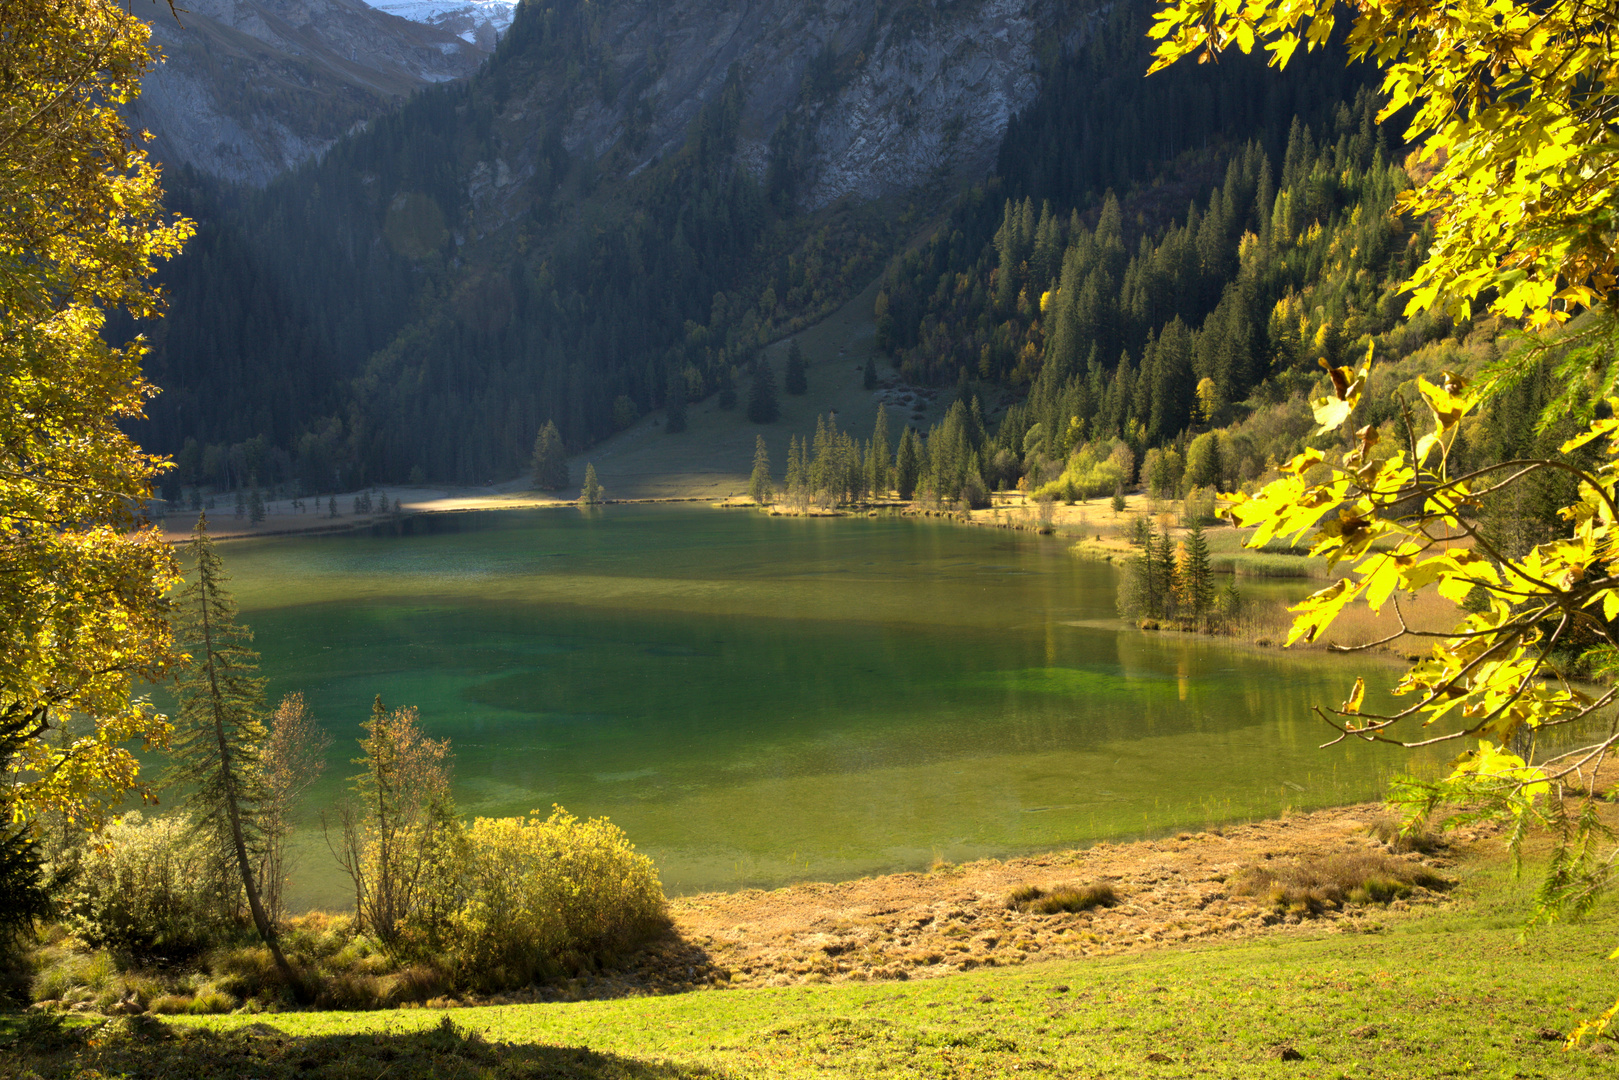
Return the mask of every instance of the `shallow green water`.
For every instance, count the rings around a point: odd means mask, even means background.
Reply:
[[[1362,745],[1316,750],[1326,730],[1308,707],[1344,698],[1350,680],[1342,664],[1233,650],[1206,638],[1128,631],[1114,623],[1115,569],[1075,559],[1054,539],[900,519],[785,519],[708,509],[613,507],[586,515],[572,509],[412,518],[398,532],[229,544],[223,550],[245,618],[255,629],[272,695],[302,689],[335,738],[331,769],[308,803],[310,815],[339,792],[372,698],[418,707],[430,733],[453,740],[457,799],[468,814],[511,815],[560,803],[579,815],[608,815],[656,860],[671,892],[834,878],[1151,833],[1372,796],[1402,758]],[[293,890],[301,903],[342,904],[343,885],[311,824]]]

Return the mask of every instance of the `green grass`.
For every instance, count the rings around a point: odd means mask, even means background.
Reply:
[[[139,1076],[368,1077],[382,1075],[628,1077],[773,1076],[936,1077],[1399,1077],[1610,1077],[1619,1064],[1612,1042],[1568,1053],[1557,1037],[1619,995],[1614,966],[1603,961],[1619,931],[1612,905],[1589,922],[1522,933],[1523,891],[1492,871],[1476,875],[1457,908],[1408,918],[1392,913],[1376,932],[1280,936],[1257,943],[1159,952],[1100,961],[1047,963],[926,981],[701,992],[658,998],[463,1009],[178,1018],[179,1040],[65,1036],[0,1053],[0,1076]],[[252,1037],[232,1033],[259,1023],[272,1026]],[[1284,1046],[1303,1060],[1282,1060]]]

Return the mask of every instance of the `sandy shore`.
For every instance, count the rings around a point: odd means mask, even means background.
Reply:
[[[615,971],[492,1001],[604,998],[716,988],[932,978],[978,968],[1117,955],[1185,945],[1283,935],[1381,932],[1387,922],[1451,900],[1453,893],[1420,888],[1390,904],[1330,906],[1315,915],[1282,913],[1266,896],[1245,895],[1245,872],[1362,853],[1418,863],[1452,882],[1464,877],[1469,861],[1501,856],[1501,844],[1489,828],[1460,831],[1431,854],[1398,853],[1373,832],[1389,812],[1378,804],[1359,804],[1164,838],[935,868],[925,873],[899,873],[839,883],[805,883],[779,889],[693,895],[670,902],[673,933],[637,954]],[[1008,902],[1013,889],[1097,884],[1111,886],[1117,904],[1085,911],[1044,914],[1019,910]]]

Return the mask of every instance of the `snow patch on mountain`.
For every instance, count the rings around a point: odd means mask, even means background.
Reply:
[[[469,43],[488,49],[492,48],[496,38],[508,28],[512,22],[517,0],[366,0],[372,7],[414,22],[432,25],[456,34]]]

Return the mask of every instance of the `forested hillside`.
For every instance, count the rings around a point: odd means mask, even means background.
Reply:
[[[1027,6],[1000,37],[980,31],[1009,19],[1000,0],[951,5],[849,1],[813,11],[772,3],[728,30],[754,60],[726,66],[701,38],[729,11],[696,1],[671,7],[568,1],[524,4],[488,66],[471,82],[431,89],[265,192],[240,192],[171,172],[173,203],[203,224],[193,250],[166,275],[173,315],[154,330],[153,378],[164,390],[138,434],[154,449],[180,455],[170,485],[299,482],[314,490],[414,475],[467,483],[515,474],[524,464],[539,426],[554,419],[572,449],[597,441],[663,404],[672,380],[697,399],[745,377],[759,347],[831,311],[878,274],[889,256],[951,192],[952,163],[927,156],[951,138],[960,162],[994,154],[983,133],[1001,131],[1025,84],[1039,17],[1050,32],[1082,18],[1048,2]],[[897,147],[887,171],[904,183],[878,199],[838,195],[890,182],[871,162],[827,165],[847,95],[864,95],[869,147]],[[994,103],[980,115],[951,110],[967,98]],[[973,76],[949,77],[946,55],[968,62]],[[757,21],[779,16],[792,34]]]
[[[1378,102],[1360,71],[1330,50],[1280,75],[1245,57],[1140,79],[1148,61],[1145,9],[1120,9],[1083,54],[1067,59],[1034,107],[1009,130],[996,179],[963,204],[948,227],[892,271],[878,300],[879,338],[909,380],[936,382],[970,378],[1021,388],[1028,400],[1010,410],[995,442],[1021,462],[1028,453],[1060,462],[1085,441],[1123,439],[1138,464],[1147,449],[1183,441],[1188,430],[1232,422],[1253,393],[1275,402],[1315,382],[1319,357],[1343,364],[1353,344],[1396,325],[1403,303],[1394,292],[1420,250],[1421,236],[1392,210],[1395,194],[1406,186],[1396,121],[1377,125]],[[1265,457],[1236,469],[1264,470]]]
[[[1310,388],[1322,357],[1341,364],[1373,335],[1396,335],[1398,356],[1451,329],[1428,318],[1405,327],[1395,289],[1424,248],[1420,229],[1394,212],[1394,196],[1408,185],[1398,117],[1380,125],[1368,74],[1331,47],[1275,73],[1254,57],[1173,69],[1147,79],[1149,4],[1117,5],[1052,24],[1042,43],[1040,92],[1008,126],[992,176],[956,198],[943,183],[874,201],[848,198],[816,211],[803,206],[815,118],[860,78],[872,40],[890,49],[956,16],[926,4],[877,5],[866,40],[829,38],[774,127],[763,168],[749,166],[760,140],[759,84],[735,64],[665,154],[648,95],[658,67],[626,68],[601,48],[615,5],[526,4],[478,79],[429,91],[263,193],[227,190],[196,176],[170,176],[174,203],[203,225],[188,254],[166,276],[174,314],[157,328],[152,377],[164,389],[140,435],[180,460],[168,486],[296,482],[314,492],[381,480],[489,481],[521,472],[540,427],[552,420],[575,451],[662,407],[672,388],[693,401],[748,379],[762,347],[824,315],[867,284],[919,230],[929,238],[888,268],[877,304],[878,339],[907,383],[1004,388],[1021,403],[973,421],[970,387],[938,448],[972,434],[922,489],[953,499],[970,473],[986,486],[1058,476],[1076,447],[1119,439],[1130,448],[1130,483],[1149,449],[1176,445]],[[607,102],[635,102],[616,141],[597,154],[579,144],[577,118]],[[1258,476],[1278,447],[1256,443],[1222,468],[1225,482]]]

